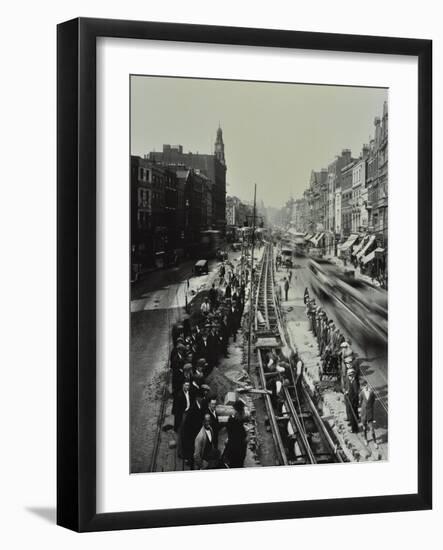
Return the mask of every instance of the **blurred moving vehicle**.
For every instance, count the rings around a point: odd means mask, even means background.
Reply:
[[[308,263],[308,267],[311,273],[311,285],[315,293],[320,297],[325,300],[331,299],[331,294],[333,290],[335,278],[338,276],[333,272],[337,270],[335,265],[328,261],[318,261],[310,259]]]
[[[204,259],[201,259],[195,263],[193,270],[195,276],[196,275],[197,276],[210,273],[209,272],[209,264],[208,260]]]
[[[333,299],[343,307],[335,309],[342,312],[347,311],[352,315],[352,322],[349,315],[342,314],[341,322],[349,325],[348,330],[358,330],[362,335],[369,336],[375,336],[379,339],[384,341],[387,339],[388,325],[388,309],[386,292],[363,282],[358,285],[354,285],[339,279],[334,283]]]
[[[282,247],[280,257],[281,255],[281,265],[285,267],[289,267],[292,268],[293,266],[293,252],[292,248],[286,247]]]
[[[308,250],[308,256],[312,258],[322,259],[323,257],[323,253],[321,248],[314,247],[310,247],[306,250]]]
[[[388,326],[388,308],[386,292],[361,280],[349,276],[339,271],[333,263],[326,260],[309,260],[308,267],[311,273],[311,285],[313,290],[320,299],[333,302],[335,314],[350,334],[357,332],[369,339],[374,339],[386,342]]]

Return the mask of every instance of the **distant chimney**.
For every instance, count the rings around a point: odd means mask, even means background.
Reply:
[[[344,164],[346,165],[350,163],[351,159],[351,150],[349,149],[343,149],[342,152],[342,157],[344,160]]]

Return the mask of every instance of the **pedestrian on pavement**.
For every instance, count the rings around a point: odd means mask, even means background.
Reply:
[[[378,448],[378,445],[375,432],[374,406],[375,402],[375,393],[372,387],[370,387],[367,381],[363,379],[362,384],[362,388],[359,395],[360,415],[366,445],[368,445],[368,431],[371,431],[373,441],[376,449]]]
[[[231,286],[229,283],[226,285],[225,294],[225,299],[230,299],[231,297]]]
[[[178,343],[176,347],[172,350],[170,358],[170,366],[172,373],[172,391],[174,395],[179,391],[182,386],[184,380],[183,371],[183,367],[185,362],[185,358],[186,348],[182,343]]]
[[[310,297],[308,288],[306,286],[304,293],[304,304],[306,305],[308,302]]]
[[[221,348],[221,352],[224,356],[226,359],[228,356],[228,351],[227,351],[229,339],[229,332],[228,319],[227,315],[224,315],[221,322],[220,329]]]
[[[247,442],[247,434],[244,427],[245,415],[245,403],[239,399],[234,404],[234,414],[230,416],[227,425],[228,438],[223,455],[223,460],[229,468],[242,468],[244,465],[244,460],[246,456]]]
[[[282,298],[282,292],[281,287],[277,282],[275,285],[275,293],[277,300],[277,302],[278,306],[281,302]]]
[[[190,385],[189,381],[185,381],[182,385],[182,388],[174,397],[172,412],[174,416],[174,429],[177,433],[182,422],[184,414],[189,411],[193,401],[190,392]]]
[[[291,283],[293,274],[292,270],[290,270],[289,273],[289,283]]]
[[[206,414],[209,414],[210,420],[210,424],[213,431],[214,438],[214,442],[216,449],[218,446],[218,439],[219,431],[220,427],[219,418],[216,411],[217,401],[216,396],[212,395],[208,397],[208,402],[206,410]]]
[[[228,322],[229,334],[233,336],[233,341],[236,342],[237,331],[239,327],[239,323],[240,321],[238,315],[238,311],[233,302],[232,304],[229,311],[228,318]]]
[[[347,419],[353,433],[358,433],[358,416],[359,394],[359,384],[353,369],[349,369],[348,374],[347,388],[345,391],[345,403],[346,407]]]
[[[211,310],[212,310],[216,309],[217,305],[217,292],[213,283],[212,286],[210,290],[209,291],[209,300],[211,308]]]
[[[204,469],[213,469],[217,467],[219,462],[219,453],[215,443],[215,438],[210,420],[210,416],[208,413],[204,415],[203,424],[195,438],[194,444],[193,465],[193,469],[199,470]]]
[[[186,460],[191,469],[194,469],[193,465],[194,451],[194,444],[196,436],[202,425],[204,413],[202,404],[203,398],[202,392],[196,392],[195,398],[182,423],[181,438],[181,442],[182,458]]]
[[[288,299],[289,283],[288,278],[287,280],[285,276],[284,281],[285,299],[285,301],[288,301]]]

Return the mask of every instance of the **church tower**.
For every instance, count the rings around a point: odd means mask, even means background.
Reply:
[[[219,126],[217,132],[215,144],[215,155],[222,164],[225,165],[224,143],[223,142],[222,130],[219,123]]]

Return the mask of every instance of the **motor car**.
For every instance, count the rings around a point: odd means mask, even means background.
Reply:
[[[193,271],[194,271],[194,275],[199,275],[208,274],[209,272],[209,264],[208,260],[204,259],[200,259],[195,263]]]

